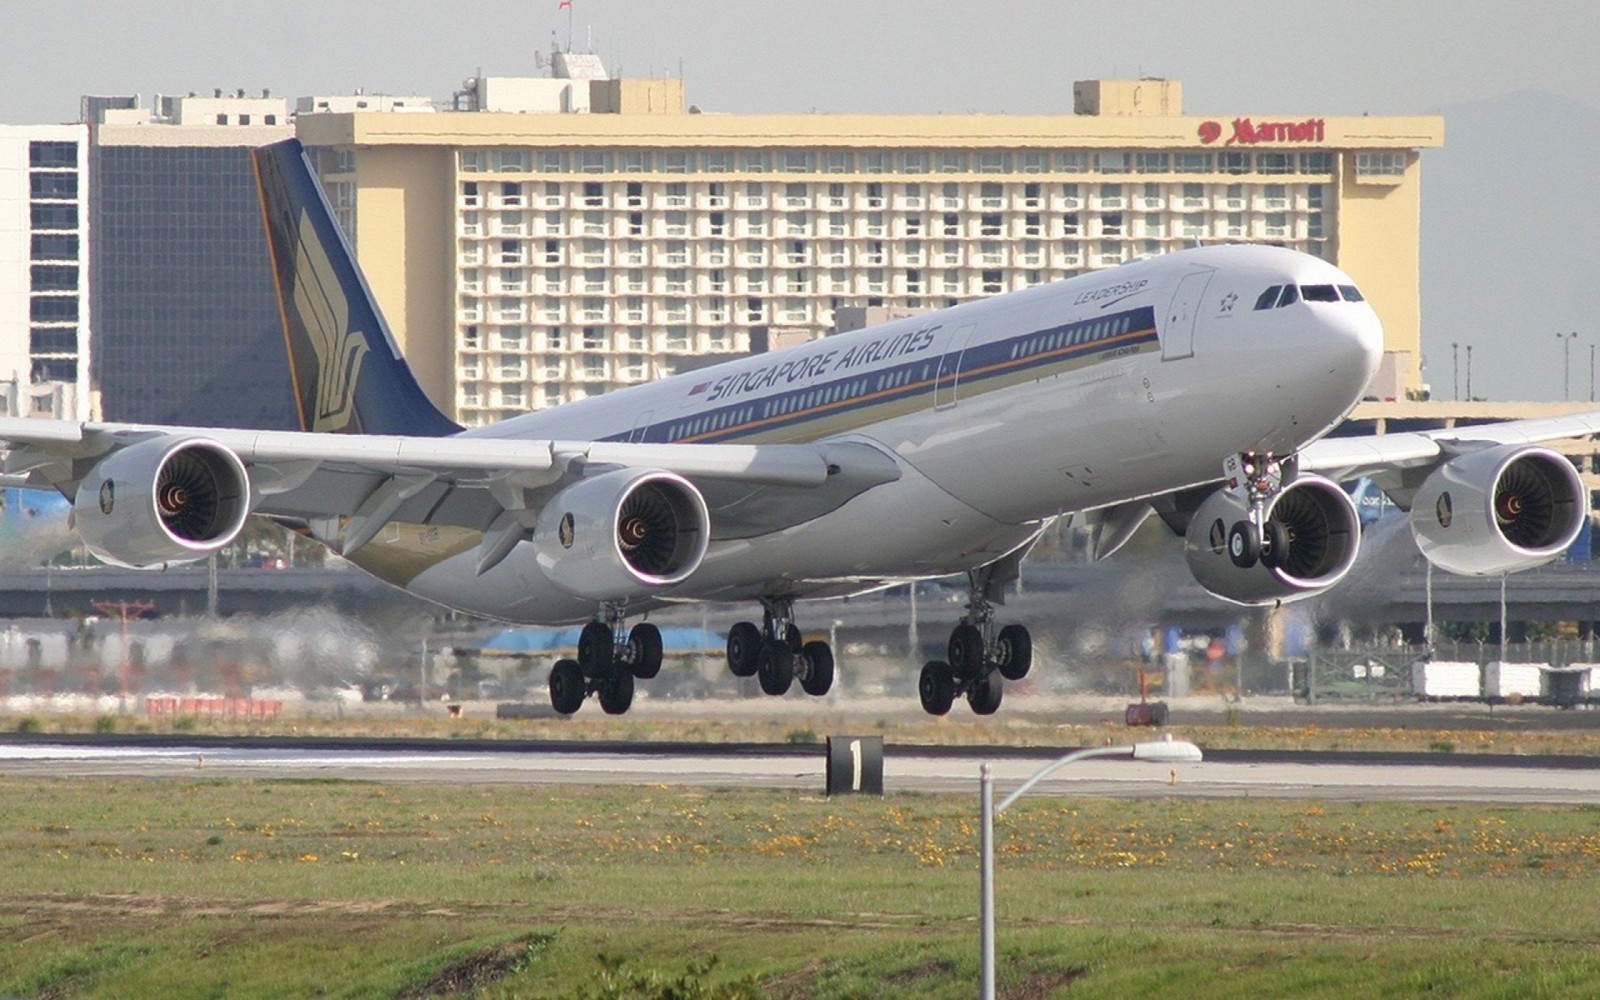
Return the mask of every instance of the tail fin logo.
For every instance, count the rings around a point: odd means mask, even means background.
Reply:
[[[316,357],[316,377],[308,430],[320,432],[341,430],[349,424],[354,413],[356,388],[363,361],[370,349],[365,332],[353,328],[350,319],[350,306],[333,265],[319,240],[298,239],[293,305]],[[296,230],[302,235],[316,232],[310,220],[303,218]]]

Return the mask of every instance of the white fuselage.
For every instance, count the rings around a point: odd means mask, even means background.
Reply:
[[[734,540],[713,540],[702,565],[689,579],[658,594],[661,602],[839,595],[895,580],[952,573],[986,564],[1024,544],[1055,514],[1095,509],[1219,480],[1223,458],[1242,451],[1292,452],[1329,431],[1362,396],[1381,356],[1381,329],[1372,308],[1352,295],[1257,309],[1262,294],[1274,286],[1354,289],[1351,279],[1325,261],[1276,247],[1228,246],[1189,250],[685,374],[466,432],[493,438],[715,442],[857,441],[870,444],[898,461],[901,479],[866,491],[837,510],[780,532]],[[406,582],[407,588],[434,601],[506,620],[551,624],[588,619],[597,608],[548,584],[525,544],[494,569],[479,576],[471,551],[442,561]]]

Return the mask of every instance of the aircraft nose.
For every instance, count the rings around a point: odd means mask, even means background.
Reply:
[[[1345,308],[1326,310],[1323,317],[1325,329],[1323,360],[1328,374],[1349,387],[1355,398],[1359,398],[1378,371],[1384,354],[1384,341],[1381,323],[1371,308],[1361,304],[1348,304]]]

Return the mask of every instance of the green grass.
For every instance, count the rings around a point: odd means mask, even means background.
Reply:
[[[977,977],[976,795],[829,800],[796,793],[666,789],[393,786],[339,782],[0,779],[0,995],[64,997],[779,997],[971,997]],[[1591,997],[1600,978],[1600,906],[1590,888],[1600,849],[1595,810],[1289,802],[1029,798],[1007,812],[998,826],[997,893],[1002,997],[1466,996],[1470,997]]]

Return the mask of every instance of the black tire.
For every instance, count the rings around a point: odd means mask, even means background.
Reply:
[[[965,680],[978,676],[983,670],[986,651],[982,633],[976,626],[969,623],[963,623],[956,626],[950,637],[948,645],[948,661],[955,677]]]
[[[1158,727],[1165,727],[1169,719],[1169,711],[1167,703],[1163,702],[1157,702],[1150,705],[1150,719],[1151,725]]]
[[[1252,525],[1245,521],[1238,521],[1230,528],[1227,538],[1228,551],[1230,559],[1235,566],[1242,569],[1248,569],[1254,567],[1260,559],[1261,551],[1261,542]]]
[[[967,693],[969,705],[975,714],[985,716],[994,714],[1000,706],[1003,694],[1003,681],[997,673],[992,672],[986,674],[972,684]]]
[[[800,628],[791,622],[787,627],[785,635],[785,644],[790,652],[797,655],[803,652],[804,642]]]
[[[758,661],[757,675],[762,691],[769,696],[780,696],[788,692],[793,682],[793,655],[784,647],[772,644],[763,644]]]
[[[659,674],[663,660],[663,644],[659,627],[647,622],[636,624],[630,631],[628,641],[632,654],[630,666],[633,677],[643,680],[652,679]]]
[[[955,695],[955,680],[950,665],[942,661],[929,661],[923,666],[919,679],[919,695],[923,709],[930,715],[941,716],[948,714],[953,704]]]
[[[735,624],[730,630],[727,643],[727,658],[730,671],[737,677],[749,677],[757,674],[760,651],[764,645],[760,629],[752,623],[743,621]]]
[[[620,670],[601,682],[599,689],[599,698],[602,709],[606,714],[619,715],[626,713],[632,704],[635,688],[634,676],[631,672]]]
[[[1031,669],[1032,659],[1031,633],[1021,624],[1012,624],[1001,628],[997,638],[997,669],[1006,680],[1017,681],[1025,678]]]
[[[1280,521],[1268,520],[1263,527],[1263,538],[1260,556],[1261,563],[1269,568],[1280,568],[1288,561],[1290,541],[1287,529]]]
[[[577,662],[571,659],[560,659],[554,665],[549,676],[549,689],[552,708],[558,713],[564,715],[572,715],[580,709],[587,692],[582,670]]]
[[[802,654],[807,662],[808,669],[801,678],[801,685],[806,694],[816,697],[826,695],[832,687],[835,676],[835,666],[832,651],[828,643],[821,641],[814,641],[804,645]]]
[[[615,642],[612,628],[604,622],[593,621],[584,626],[580,634],[577,651],[577,661],[585,676],[592,679],[603,679],[610,673],[615,657]]]

